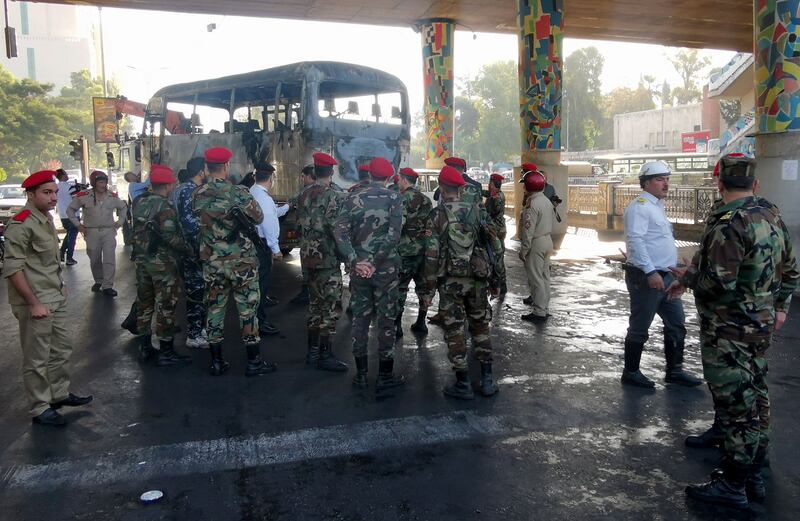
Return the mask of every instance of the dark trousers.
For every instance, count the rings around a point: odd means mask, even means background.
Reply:
[[[656,314],[660,316],[663,322],[663,333],[666,355],[670,363],[673,357],[668,351],[677,350],[682,355],[686,333],[684,312],[681,299],[668,300],[666,292],[653,289],[648,286],[646,276],[642,270],[628,267],[625,272],[626,285],[630,296],[630,312],[629,325],[625,341],[627,350],[629,344],[643,346],[649,338],[649,328]],[[664,279],[665,289],[675,279],[671,273],[661,273]]]
[[[60,249],[60,253],[62,257],[66,257],[66,259],[72,259],[74,254],[75,246],[78,233],[78,230],[68,218],[61,218],[61,222],[66,234],[62,242]]]
[[[269,278],[272,266],[272,256],[269,252],[269,248],[267,245],[266,249],[266,253],[262,252],[259,248],[258,253],[258,279],[260,294],[260,300],[257,312],[258,323],[263,324],[267,321],[265,300],[266,298],[269,285]]]
[[[202,266],[199,259],[193,256],[186,255],[183,259],[183,276],[186,301],[187,337],[194,338],[201,336],[202,331],[204,327],[206,318],[206,312],[204,296],[205,287],[203,277]]]

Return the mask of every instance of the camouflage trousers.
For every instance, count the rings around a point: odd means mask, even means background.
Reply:
[[[369,280],[351,273],[351,308],[353,315],[352,323],[353,345],[353,353],[355,357],[368,355],[368,344],[369,330],[374,310],[378,331],[378,339],[379,359],[384,360],[390,360],[394,358],[394,347],[395,333],[394,322],[398,309],[398,266],[390,265],[377,270]]]
[[[398,303],[397,314],[401,313],[404,309],[411,280],[415,282],[415,291],[418,297],[424,292],[424,285],[425,287],[423,268],[425,259],[423,254],[418,256],[401,257],[401,264],[398,285]],[[420,302],[423,300],[419,298]]]
[[[137,300],[138,307],[137,328],[139,335],[150,335],[153,316],[154,314],[156,319],[156,334],[159,339],[167,341],[172,339],[176,330],[176,306],[181,292],[180,286],[177,282],[178,274],[175,264],[156,263],[143,261],[136,261]]]
[[[498,236],[501,247],[500,251],[495,253],[497,260],[497,264],[502,267],[502,271],[499,276],[499,286],[502,290],[507,287],[507,282],[505,266],[505,253],[506,249],[504,240],[507,234],[503,233]]]
[[[728,340],[701,334],[701,348],[704,376],[712,393],[715,409],[725,434],[724,451],[729,460],[746,465],[753,464],[757,453],[765,454],[769,443],[770,421],[770,403],[766,379],[768,366],[765,356],[770,341],[751,343]]]
[[[186,256],[183,260],[183,275],[186,298],[187,337],[192,338],[200,336],[205,324],[206,313],[204,299],[204,293],[205,289],[202,266],[198,258]]]
[[[256,312],[260,299],[258,281],[257,260],[253,257],[249,258],[223,261],[207,261],[203,263],[203,277],[205,284],[206,327],[209,344],[222,343],[224,336],[224,322],[229,296],[232,291],[238,313],[242,339],[243,343],[247,345],[259,343],[258,325],[256,316]]]
[[[307,280],[309,292],[309,299],[307,323],[308,329],[318,329],[322,336],[335,334],[336,324],[341,314],[342,280],[341,268],[337,266],[336,268],[307,269]]]
[[[490,329],[491,311],[488,300],[488,281],[469,278],[450,277],[440,280],[438,285],[439,295],[439,310],[443,316],[444,335],[448,350],[448,358],[456,372],[468,370],[466,340],[464,330],[464,324],[466,320],[475,348],[475,355],[478,360],[484,362],[492,362],[492,347],[490,337]]]

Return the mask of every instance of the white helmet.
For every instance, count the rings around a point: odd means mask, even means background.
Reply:
[[[668,165],[662,161],[652,161],[643,164],[640,169],[639,174],[640,181],[651,177],[660,176],[669,176],[671,173]]]

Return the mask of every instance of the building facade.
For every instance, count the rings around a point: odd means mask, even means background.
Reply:
[[[703,111],[701,103],[697,103],[629,113],[614,115],[614,151],[619,152],[641,153],[646,152],[681,152],[681,133],[703,130]]]

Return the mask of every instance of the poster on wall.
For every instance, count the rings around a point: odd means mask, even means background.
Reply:
[[[711,138],[711,132],[707,130],[703,131],[687,132],[681,134],[682,152],[687,153],[707,153],[709,142]]]
[[[116,143],[117,139],[118,131],[116,103],[116,98],[98,97],[93,97],[93,114],[95,143]]]

